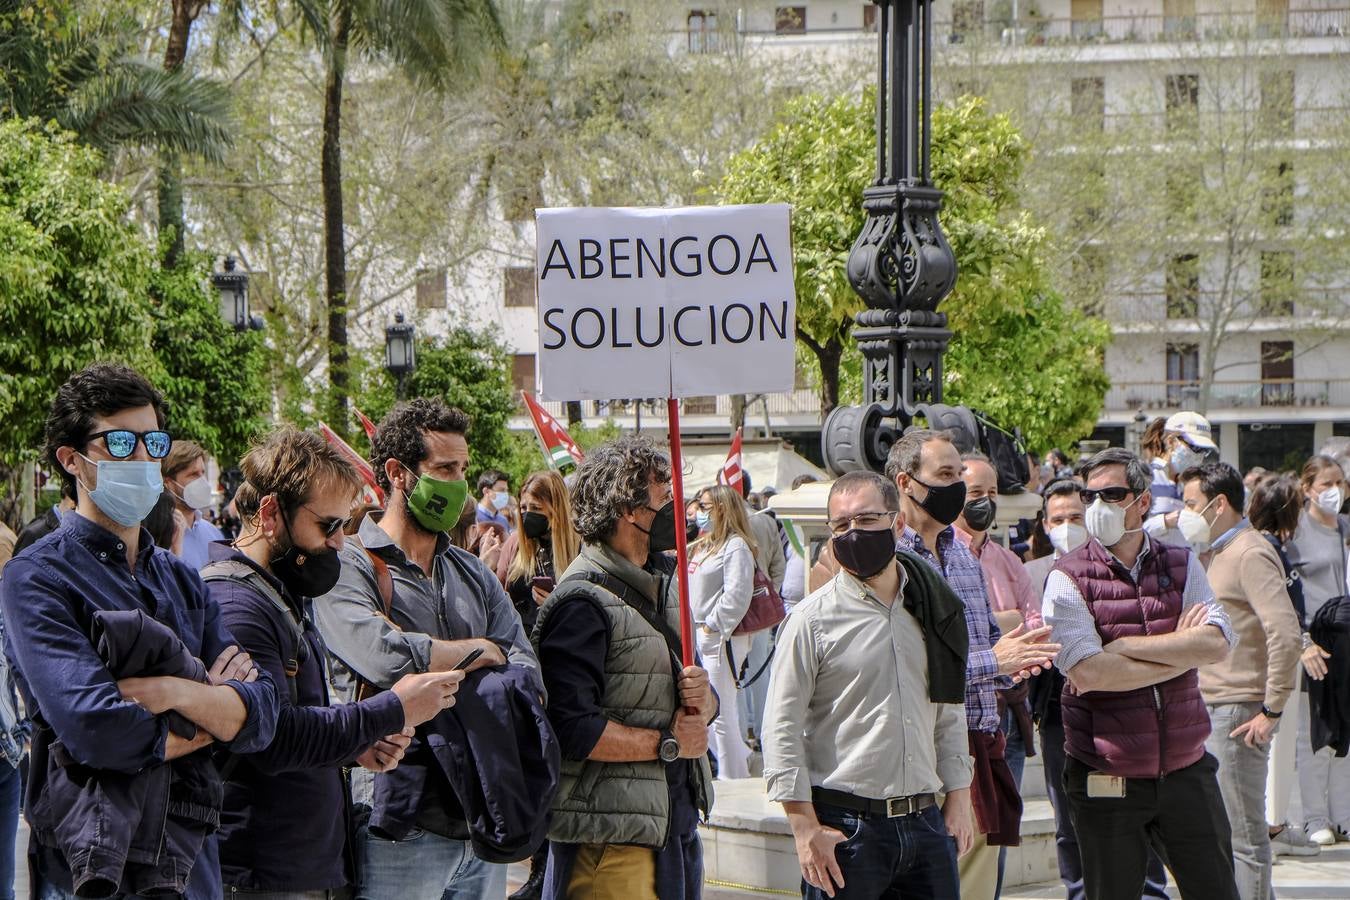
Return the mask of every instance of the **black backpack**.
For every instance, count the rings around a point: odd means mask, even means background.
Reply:
[[[948,431],[952,434],[954,444],[962,454],[978,450],[988,457],[997,474],[999,494],[1023,493],[1030,476],[1026,449],[1019,429],[1006,430],[978,411],[962,406],[951,406],[943,404],[929,404],[919,409],[932,429]]]

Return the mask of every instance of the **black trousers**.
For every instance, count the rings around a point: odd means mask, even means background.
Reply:
[[[1171,870],[1182,898],[1189,900],[1240,900],[1235,883],[1230,829],[1216,776],[1218,762],[1207,752],[1199,761],[1162,779],[1127,779],[1125,798],[1088,798],[1086,787],[1087,777],[1093,770],[1072,756],[1065,760],[1063,782],[1077,834],[1087,900],[1138,900],[1143,890],[1151,845]]]

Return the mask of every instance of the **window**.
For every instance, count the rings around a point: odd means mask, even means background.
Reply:
[[[982,29],[984,21],[984,5],[982,0],[956,0],[953,7],[951,43],[958,43],[978,37]]]
[[[1164,16],[1163,28],[1166,35],[1173,38],[1181,38],[1195,35],[1195,0],[1164,0],[1163,6]]]
[[[689,415],[714,415],[717,411],[717,396],[692,396],[683,399],[681,408],[683,413]]]
[[[1268,406],[1279,406],[1292,405],[1294,401],[1294,345],[1292,341],[1262,341],[1261,346],[1261,358],[1262,404]]]
[[[1263,37],[1280,37],[1286,33],[1289,10],[1288,0],[1256,0],[1257,35]]]
[[[688,48],[691,53],[706,53],[715,51],[719,48],[718,23],[716,11],[693,10],[688,14],[687,22]]]
[[[534,271],[533,267],[508,267],[504,270],[504,306],[509,307],[521,307],[528,308],[535,306],[535,292]]]
[[[446,284],[447,270],[443,267],[432,269],[421,269],[416,272],[415,288],[416,294],[416,306],[420,309],[436,309],[445,308],[447,304],[447,291]]]
[[[1074,227],[1085,228],[1099,224],[1109,200],[1105,166],[1104,161],[1087,157],[1085,166],[1079,174],[1079,188],[1075,193],[1076,205],[1072,214]]]
[[[1294,311],[1294,260],[1293,253],[1289,251],[1263,251],[1261,254],[1259,314],[1265,316],[1292,316]]]
[[[1194,125],[1198,117],[1199,76],[1194,74],[1167,75],[1165,82],[1166,123],[1169,128],[1176,128]]]
[[[806,19],[807,7],[803,5],[799,6],[780,6],[775,9],[775,34],[804,34],[807,29]]]
[[[1168,406],[1185,408],[1194,404],[1199,398],[1199,349],[1197,344],[1166,344],[1166,386],[1167,402]]]
[[[1095,130],[1103,130],[1105,122],[1105,106],[1104,79],[1101,77],[1073,78],[1071,84],[1071,113],[1075,124]]]
[[[880,18],[878,12],[879,8],[874,3],[868,2],[863,6],[863,30],[874,32],[878,30]]]
[[[1293,224],[1295,183],[1292,162],[1281,162],[1272,171],[1266,184],[1263,188],[1263,211],[1269,224],[1274,227],[1286,227]]]
[[[1167,319],[1192,319],[1197,317],[1200,286],[1199,257],[1195,254],[1183,254],[1172,258],[1168,263],[1165,275],[1166,305]]]
[[[536,391],[536,354],[514,354],[512,362],[512,380],[514,392],[518,397],[520,391],[528,391],[532,393]]]
[[[1264,71],[1260,77],[1260,115],[1259,120],[1262,127],[1284,135],[1293,130],[1295,111],[1295,81],[1293,71]]]
[[[1167,170],[1165,189],[1166,208],[1170,221],[1175,224],[1186,225],[1194,225],[1197,219],[1200,191],[1203,184],[1203,171],[1198,163],[1178,162]]]
[[[1106,277],[1106,262],[1102,246],[1093,244],[1082,247],[1073,261],[1073,274],[1077,305],[1086,314],[1092,316],[1100,316],[1104,314],[1104,300]]]
[[[1074,38],[1081,39],[1097,38],[1103,34],[1103,0],[1071,0],[1071,33]]]

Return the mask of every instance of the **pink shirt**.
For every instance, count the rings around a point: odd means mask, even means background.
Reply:
[[[1023,562],[1016,554],[991,540],[985,540],[978,548],[972,545],[972,536],[958,527],[954,527],[956,538],[970,548],[979,561],[989,591],[992,607],[995,612],[1017,611],[1021,613],[1028,629],[1040,628],[1043,624],[1040,596],[1034,589]]]

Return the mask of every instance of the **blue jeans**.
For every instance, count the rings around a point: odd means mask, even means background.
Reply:
[[[15,848],[22,787],[21,771],[0,758],[0,900],[14,900],[15,862]]]
[[[929,807],[913,815],[890,818],[882,816],[869,817],[823,803],[816,803],[816,812],[821,823],[842,832],[848,838],[836,847],[836,855],[845,883],[833,896],[839,900],[960,900],[960,890],[955,839],[950,836],[939,808]],[[802,881],[803,900],[822,900],[827,896],[822,890]]]
[[[505,898],[507,866],[483,862],[473,854],[468,841],[450,839],[416,828],[404,840],[393,841],[372,836],[363,828],[358,839],[361,857],[361,883],[356,893],[357,900],[475,900]]]

